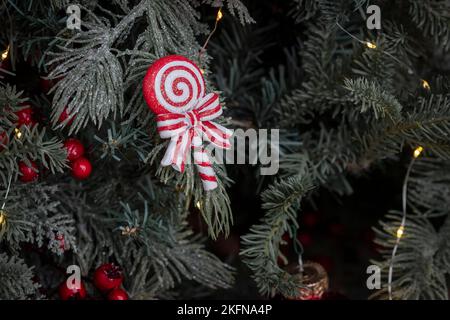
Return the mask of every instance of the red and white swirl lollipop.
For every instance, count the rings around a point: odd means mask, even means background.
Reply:
[[[161,162],[162,166],[171,165],[177,170],[183,172],[190,149],[194,149],[194,159],[205,190],[211,190],[217,188],[217,180],[208,155],[202,146],[202,137],[220,148],[229,148],[231,132],[227,129],[211,120],[220,116],[222,112],[218,95],[214,93],[205,95],[205,82],[201,71],[190,59],[177,55],[171,55],[155,61],[148,70],[143,82],[143,91],[144,97],[149,107],[157,116],[157,125],[161,138],[171,138],[167,151]]]
[[[198,100],[202,98],[205,94],[205,83],[200,69],[191,61],[183,56],[175,55],[171,55],[162,58],[153,63],[148,70],[143,82],[143,91],[146,102],[155,114],[170,113],[183,113],[193,109]]]

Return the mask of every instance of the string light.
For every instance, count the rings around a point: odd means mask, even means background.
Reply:
[[[17,128],[13,129],[15,130],[15,136],[17,139],[21,139],[22,135],[22,132]]]
[[[404,233],[404,227],[402,224],[397,230],[396,235],[398,239],[401,239]]]
[[[403,184],[402,197],[402,217],[400,225],[396,232],[396,239],[395,244],[392,251],[391,258],[389,265],[388,276],[388,292],[389,300],[393,300],[392,290],[393,272],[395,259],[396,255],[400,242],[400,241],[404,234],[406,222],[407,212],[407,198],[408,184],[412,169],[414,164],[416,160],[421,154],[424,150],[423,146],[418,146],[414,151],[413,156],[408,167]]]
[[[201,201],[197,201],[195,206],[196,206],[200,211],[202,207],[202,205]]]
[[[368,48],[373,50],[378,48],[376,44],[373,42],[368,41],[364,41],[358,38],[349,32],[337,22],[335,23],[338,27],[352,38],[360,43],[364,45]],[[404,62],[400,60],[388,52],[384,51],[385,50],[380,50],[381,52],[382,53],[390,57],[400,64],[404,66],[408,71],[408,73],[412,74],[416,73]],[[427,90],[431,90],[431,87],[428,81],[421,79],[421,84],[423,88]]]
[[[372,42],[366,41],[365,44],[369,49],[376,49],[377,47],[377,45],[376,44]]]
[[[427,90],[431,90],[431,86],[430,85],[426,80],[422,79],[421,81],[422,83],[422,87]]]
[[[212,36],[215,32],[217,29],[219,21],[223,18],[222,8],[219,8],[219,9],[216,16],[214,28],[213,29],[208,36],[202,48],[200,49],[199,54],[199,61],[201,57],[201,56],[204,52]]]
[[[418,147],[414,150],[414,158],[418,158],[420,156],[424,149],[424,148],[420,146]]]
[[[217,11],[216,22],[220,21],[223,17],[223,14],[221,8],[220,8],[218,12]]]
[[[8,44],[8,46],[1,54],[1,59],[2,61],[6,59],[7,59],[7,58],[9,54],[9,51],[10,47]]]

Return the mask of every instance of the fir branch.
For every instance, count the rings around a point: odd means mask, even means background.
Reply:
[[[412,20],[422,32],[426,36],[432,38],[436,46],[440,46],[447,51],[450,47],[450,14],[450,4],[444,0],[409,0],[410,7],[409,12]]]
[[[404,234],[399,245],[397,254],[394,263],[394,269],[392,286],[394,299],[431,299],[448,300],[448,293],[445,278],[448,269],[442,269],[437,259],[441,242],[438,234],[428,220],[421,217],[409,214],[406,222]],[[381,229],[376,229],[377,238],[375,242],[383,248],[381,252],[383,257],[383,261],[375,261],[374,263],[380,266],[383,281],[382,289],[372,296],[372,298],[383,299],[387,299],[387,283],[386,279],[391,261],[391,252],[395,242],[396,231],[400,224],[402,214],[399,212],[394,212],[386,217],[386,221],[381,223]]]
[[[29,267],[25,264],[24,260],[16,256],[9,256],[5,253],[0,253],[0,300],[19,300],[38,299],[42,297],[38,290],[39,290],[39,285],[34,279],[33,267]]]
[[[442,158],[448,159],[450,156],[450,145],[447,139],[450,131],[450,102],[446,96],[440,95],[432,95],[427,99],[422,98],[414,107],[412,112],[404,116],[403,120],[389,125],[379,127],[375,126],[360,138],[362,147],[361,158],[369,159],[389,157],[397,153],[404,144],[406,143],[414,147],[420,146],[434,154]]]
[[[52,173],[61,172],[67,167],[67,154],[61,141],[56,138],[49,139],[46,134],[46,128],[41,129],[36,125],[30,129],[26,126],[19,127],[20,138],[10,133],[6,147],[0,154],[0,180],[4,186],[12,175],[15,181],[18,177],[18,165],[19,161],[23,161],[28,164],[30,160],[38,161],[44,168],[49,169]]]
[[[226,3],[226,6],[230,13],[234,16],[238,16],[241,23],[242,24],[246,24],[255,23],[255,21],[250,15],[247,8],[246,7],[240,0],[200,0],[201,2],[206,3],[214,7],[223,7]],[[193,1],[199,1],[197,0],[190,0]]]
[[[263,207],[267,212],[260,224],[251,227],[250,233],[242,237],[242,242],[244,247],[241,253],[245,262],[254,273],[253,277],[255,280],[261,294],[274,296],[274,294],[279,292],[285,295],[294,296],[298,294],[298,289],[299,284],[295,278],[278,266],[277,262],[279,254],[279,247],[282,236],[288,229],[291,224],[297,227],[296,215],[299,209],[301,200],[313,187],[312,183],[307,175],[302,176],[298,175],[287,178],[286,180],[277,182],[264,192],[262,196],[264,203]]]
[[[7,216],[6,226],[2,230],[0,234],[0,242],[5,242],[13,250],[19,250],[21,242],[26,242],[34,244],[40,247],[46,246],[51,251],[60,255],[67,249],[75,249],[74,226],[74,219],[68,214],[64,214],[64,205],[60,202],[59,197],[61,193],[58,186],[50,186],[45,184],[35,185],[31,185],[25,184],[12,187],[6,203],[5,209]],[[64,236],[65,248],[61,248],[61,244],[56,236]],[[4,199],[6,190],[0,193],[0,198]]]
[[[394,96],[384,90],[377,84],[364,78],[358,78],[356,79],[347,79],[344,81],[345,85],[344,87],[351,92],[352,99],[354,100],[355,104],[361,104],[361,113],[367,112],[370,108],[374,113],[376,119],[380,118],[389,117],[393,122],[401,117],[402,106]]]

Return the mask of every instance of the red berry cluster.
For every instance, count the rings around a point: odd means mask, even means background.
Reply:
[[[121,268],[113,263],[105,264],[96,269],[94,275],[94,284],[102,293],[107,294],[108,300],[128,300],[128,295],[123,289],[119,288],[123,281],[123,272]]]
[[[129,298],[125,290],[120,288],[124,278],[122,269],[118,266],[112,263],[104,264],[97,268],[94,273],[93,280],[94,286],[106,296],[108,300],[128,300]],[[84,299],[86,296],[86,289],[83,283],[81,282],[80,286],[76,288],[73,286],[69,287],[65,280],[59,287],[59,295],[62,300],[77,299]]]
[[[71,163],[72,175],[79,180],[83,180],[89,177],[92,171],[92,166],[90,162],[87,158],[83,157],[85,152],[85,149],[82,143],[77,139],[72,138],[65,141],[64,146],[67,151],[67,158]]]

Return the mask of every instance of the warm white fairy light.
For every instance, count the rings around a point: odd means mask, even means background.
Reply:
[[[377,43],[369,41],[364,41],[358,38],[349,32],[337,22],[335,23],[338,27],[352,38],[362,44],[368,48],[372,50],[378,49]],[[409,73],[411,74],[415,74],[415,72],[410,68],[402,61],[397,58],[388,52],[384,51],[385,50],[380,50],[380,52],[390,57],[400,64],[406,67],[407,68]],[[421,86],[425,89],[429,91],[431,90],[431,86],[430,86],[429,82],[423,79],[419,79],[421,80]]]
[[[414,151],[413,156],[414,154],[414,158],[418,158],[420,156],[424,149],[422,146],[417,147]]]
[[[396,254],[401,240],[404,236],[406,223],[407,207],[407,197],[408,183],[412,168],[417,158],[421,155],[424,150],[423,146],[418,146],[413,153],[413,157],[408,167],[404,181],[403,185],[402,200],[402,209],[403,207],[401,224],[396,231],[396,241],[392,251],[391,259],[390,261],[388,275],[388,290],[389,300],[393,300],[392,291],[392,285],[393,271],[395,259]]]
[[[397,229],[396,236],[399,239],[401,239],[404,233],[404,226],[402,225]]]
[[[422,79],[421,81],[422,83],[422,87],[427,90],[431,90],[431,87],[427,80]]]
[[[217,29],[219,21],[223,18],[223,15],[222,8],[219,8],[219,9],[216,15],[215,24],[213,29],[208,36],[202,48],[200,49],[199,54],[199,61],[201,57],[201,56],[205,51],[208,44],[212,36],[215,32]]]
[[[17,139],[21,139],[22,135],[22,132],[17,128],[13,129],[15,130],[15,136]]]
[[[376,49],[377,47],[377,45],[376,44],[372,42],[366,41],[365,44],[369,49]]]
[[[223,14],[221,8],[220,8],[218,12],[217,11],[216,22],[220,21],[223,17]]]
[[[1,59],[2,61],[7,59],[7,58],[9,54],[9,51],[10,47],[8,44],[8,46],[1,54]]]

